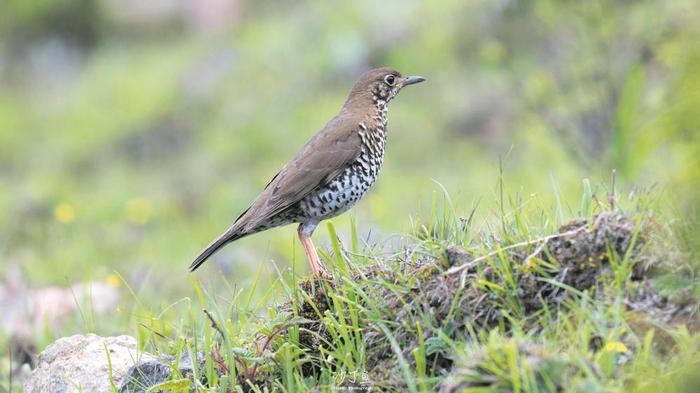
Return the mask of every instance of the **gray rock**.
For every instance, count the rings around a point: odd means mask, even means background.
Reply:
[[[25,393],[76,393],[80,392],[101,393],[114,392],[113,386],[119,386],[130,368],[140,361],[149,361],[155,358],[151,355],[139,352],[135,338],[129,336],[107,337],[101,337],[93,334],[72,336],[59,339],[47,347],[38,357],[37,367],[23,385]],[[111,379],[110,376],[110,360],[111,362]],[[107,354],[109,350],[109,361]]]
[[[169,380],[172,376],[173,370],[171,366],[174,363],[175,357],[169,357],[165,359],[153,359],[142,361],[130,368],[119,389],[119,393],[144,393],[150,388]],[[195,367],[191,357],[188,352],[183,352],[179,360],[177,365],[179,373],[184,377],[190,377],[194,375]],[[197,353],[197,370],[203,370],[205,359],[204,353]]]

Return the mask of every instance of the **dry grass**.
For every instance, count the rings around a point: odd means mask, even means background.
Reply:
[[[637,320],[665,321],[669,324],[688,323],[693,310],[659,293],[654,286],[654,267],[660,263],[648,243],[650,235],[648,221],[643,219],[632,222],[625,214],[601,213],[589,220],[579,219],[562,226],[557,233],[536,240],[518,243],[475,255],[462,247],[450,246],[440,256],[414,258],[413,262],[401,258],[355,271],[346,276],[339,275],[333,280],[303,281],[299,283],[299,295],[279,310],[294,319],[273,340],[274,345],[296,342],[302,351],[297,360],[303,377],[319,379],[330,371],[339,371],[348,365],[338,359],[335,351],[351,342],[361,345],[363,364],[355,366],[366,370],[362,383],[343,381],[340,386],[404,391],[411,384],[436,387],[435,382],[445,379],[439,384],[441,391],[450,392],[472,386],[490,387],[500,391],[512,389],[513,378],[498,376],[497,369],[511,355],[532,388],[562,390],[572,376],[583,373],[581,365],[545,345],[534,343],[533,338],[550,330],[560,313],[570,315],[579,312],[571,306],[582,302],[614,302],[617,297]],[[279,369],[269,368],[268,373],[257,375],[254,383],[270,387]],[[497,331],[503,338],[481,347],[475,346],[484,333]],[[587,344],[593,350],[602,350],[608,338],[592,333]],[[620,337],[618,346],[633,351],[637,343],[630,337]],[[405,370],[415,370],[422,381],[408,379]],[[586,368],[587,372],[603,375],[594,365]],[[465,344],[471,356],[464,357]]]

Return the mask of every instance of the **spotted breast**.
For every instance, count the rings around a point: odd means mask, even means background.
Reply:
[[[356,160],[339,175],[325,186],[321,187],[299,201],[298,210],[303,219],[326,219],[341,214],[350,208],[366,194],[376,180],[383,163],[386,144],[387,126],[387,103],[380,88],[372,93],[376,109],[369,117],[367,121],[359,123],[357,130],[362,142],[361,151]],[[367,123],[373,125],[368,127]]]

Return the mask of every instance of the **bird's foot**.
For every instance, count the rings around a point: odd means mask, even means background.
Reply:
[[[299,226],[298,233],[299,237],[312,270],[312,276],[315,278],[320,278],[329,280],[334,278],[323,266],[309,234],[304,229],[306,224],[302,224]]]
[[[326,270],[322,270],[319,274],[316,275],[316,277],[330,281],[331,281],[334,279],[333,275]]]
[[[315,278],[319,278],[328,280],[332,280],[333,278],[332,274],[330,274],[328,270],[326,270],[320,262],[321,261],[316,260],[311,263],[312,272],[312,276]]]

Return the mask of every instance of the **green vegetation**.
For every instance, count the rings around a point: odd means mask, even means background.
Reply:
[[[87,303],[56,326],[38,324],[28,344],[40,350],[60,336],[89,332],[105,335],[132,334],[149,353],[205,353],[203,392],[252,378],[252,388],[288,391],[316,388],[323,391],[368,379],[417,392],[479,385],[480,391],[682,391],[691,385],[699,344],[694,312],[700,292],[697,284],[700,183],[700,14],[695,1],[474,2],[315,2],[305,6],[242,1],[213,15],[191,5],[149,9],[108,1],[9,1],[2,8],[0,23],[0,294],[21,273],[21,286],[36,288],[96,281],[119,287],[119,307],[101,316]],[[191,258],[240,213],[271,177],[339,108],[356,76],[368,68],[386,65],[428,78],[428,82],[402,94],[391,104],[387,158],[376,187],[353,211],[318,229],[314,239],[337,279],[332,283],[307,283],[307,266],[292,227],[274,230],[231,244],[194,275],[186,273]],[[624,216],[642,249],[605,249],[607,263],[594,269],[590,284],[580,287],[567,282],[540,240],[574,219],[594,220],[603,213]],[[465,248],[462,261],[486,256],[461,284],[454,282],[439,304],[449,307],[444,315],[423,307],[421,287],[453,267],[447,250]],[[555,303],[539,295],[528,299],[523,264],[539,270],[548,284],[562,283]],[[650,292],[690,313],[663,323],[652,305],[638,312],[629,307]],[[7,387],[13,336],[0,327],[0,392]],[[479,323],[469,292],[486,295],[494,323]],[[176,375],[170,386],[188,390],[193,382]],[[616,169],[616,206],[610,207],[612,169]]]
[[[668,282],[694,274],[682,244],[663,219],[649,215],[656,208],[647,194],[618,204],[614,211],[584,194],[581,207],[592,206],[589,213],[557,229],[555,208],[546,210],[508,204],[504,214],[494,216],[494,230],[479,231],[453,212],[448,200],[435,204],[428,221],[417,225],[400,252],[386,253],[377,247],[363,246],[355,235],[347,245],[338,240],[333,224],[327,226],[331,247],[324,256],[335,278],[331,281],[290,278],[281,275],[274,285],[284,289],[286,301],[276,307],[252,300],[259,278],[250,287],[223,298],[194,283],[199,295],[199,305],[185,305],[189,320],[175,324],[166,316],[142,317],[141,341],[172,355],[185,351],[206,355],[195,381],[173,376],[181,389],[216,387],[247,391],[331,391],[335,389],[378,389],[382,391],[424,391],[523,392],[564,391],[581,392],[652,391],[662,385],[664,391],[691,391],[700,361],[698,336],[692,333],[698,326],[697,308],[698,284],[693,282],[672,286]],[[143,315],[145,311],[139,308],[133,314]]]

